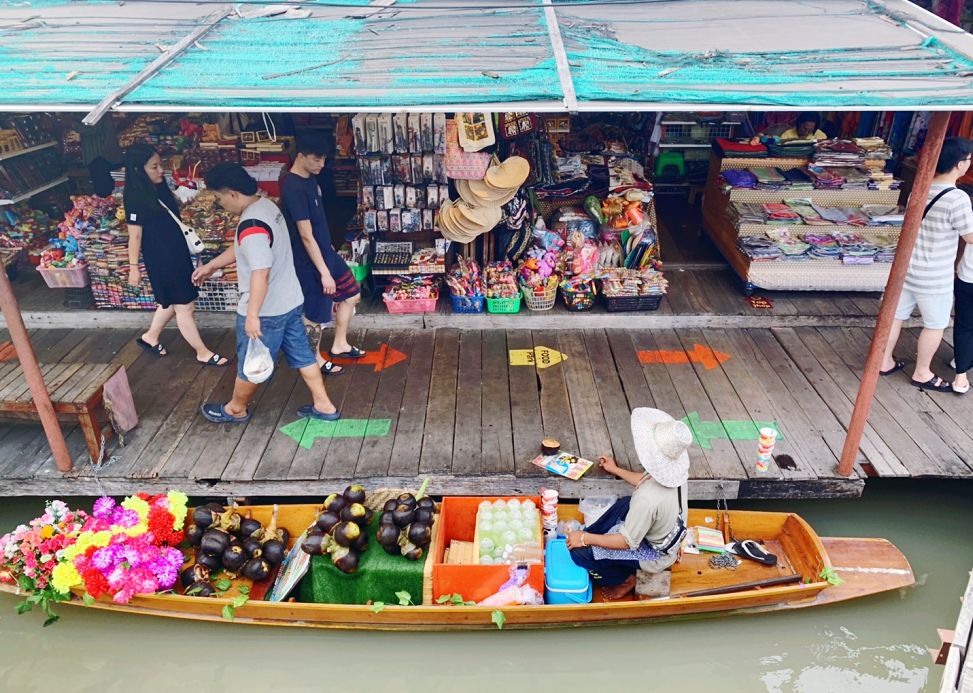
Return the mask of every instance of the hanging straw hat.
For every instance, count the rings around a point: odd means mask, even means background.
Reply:
[[[507,203],[515,197],[519,190],[519,186],[504,190],[499,190],[487,184],[485,180],[456,180],[455,185],[460,197],[465,201],[471,204],[481,206],[501,206]]]
[[[660,484],[669,488],[676,488],[687,481],[689,473],[689,461],[688,450],[693,442],[692,432],[686,424],[675,419],[667,413],[657,409],[643,407],[634,409],[631,415],[631,428],[637,455],[644,469]]]
[[[460,243],[468,243],[473,241],[477,236],[494,228],[500,221],[502,217],[502,210],[498,207],[477,207],[462,201],[456,203],[446,200],[440,209],[438,221],[440,230],[447,239]]]
[[[511,156],[501,163],[490,167],[487,171],[484,179],[486,184],[498,191],[505,191],[518,188],[525,182],[530,172],[530,165],[526,158],[518,156]]]

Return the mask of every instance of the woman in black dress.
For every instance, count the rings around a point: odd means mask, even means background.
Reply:
[[[179,216],[178,203],[165,181],[160,156],[151,146],[136,143],[126,151],[124,201],[129,237],[129,285],[140,286],[139,256],[141,252],[158,307],[147,332],[136,340],[139,346],[158,357],[168,354],[161,342],[161,332],[175,315],[179,331],[196,353],[197,362],[209,366],[224,366],[230,361],[207,348],[200,335],[194,317],[194,302],[198,296],[198,291],[192,282],[193,262],[181,230],[173,215]]]

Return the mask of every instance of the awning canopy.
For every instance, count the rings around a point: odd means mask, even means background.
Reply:
[[[748,0],[409,0],[235,3],[176,1],[31,0],[26,4],[0,3],[0,110],[91,110],[98,105],[123,111],[278,110],[306,111],[431,110],[719,110],[821,108],[842,109],[973,110],[973,37],[905,0],[816,0],[812,3]]]

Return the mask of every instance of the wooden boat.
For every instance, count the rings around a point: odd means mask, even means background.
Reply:
[[[779,559],[773,567],[746,560],[735,570],[713,569],[707,564],[711,554],[684,554],[672,569],[670,597],[657,599],[604,602],[596,589],[594,601],[588,604],[503,607],[506,628],[543,628],[644,622],[732,613],[751,613],[797,609],[832,604],[911,586],[915,581],[908,559],[891,543],[884,539],[819,537],[800,516],[790,513],[729,511],[729,524],[735,537],[759,540]],[[367,605],[320,604],[289,602],[274,603],[253,599],[235,610],[234,624],[344,629],[422,631],[495,629],[492,607],[443,605],[387,606],[379,611]],[[221,614],[231,599],[160,594],[134,597],[128,605],[117,605],[104,598],[86,607],[124,613],[229,623]],[[312,523],[320,507],[314,505],[281,506],[278,523],[297,537]],[[690,509],[689,524],[717,527],[719,513],[706,509]],[[252,506],[253,518],[268,522],[272,511],[269,506]],[[845,582],[833,585],[821,576],[831,569]],[[561,519],[577,514],[577,506],[560,505]],[[83,605],[80,593],[66,604]],[[14,592],[14,588],[0,585],[1,591]],[[429,554],[436,554],[436,538]]]

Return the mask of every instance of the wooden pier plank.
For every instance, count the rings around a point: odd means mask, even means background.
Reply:
[[[631,471],[642,469],[637,457],[631,432],[630,422],[631,412],[619,374],[621,367],[617,370],[607,336],[603,330],[584,330],[583,336],[601,409],[603,413],[614,457],[620,466]],[[642,391],[647,389],[639,368],[632,369],[642,384]]]
[[[413,356],[414,331],[395,331],[390,333],[387,342],[390,348],[407,355],[409,360],[382,369],[370,415],[370,420],[387,419],[391,421],[389,432],[384,436],[366,437],[363,441],[354,475],[362,478],[388,475],[393,446],[399,423],[399,415],[402,408],[410,361]]]
[[[513,474],[515,469],[512,422],[507,340],[504,331],[483,331],[481,347],[482,369],[481,373],[482,391],[481,418],[482,422],[481,441],[481,474]]]
[[[578,450],[578,439],[572,414],[573,410],[565,379],[564,370],[556,366],[544,368],[536,368],[537,378],[540,384],[540,394],[541,416],[545,438],[553,438],[560,441],[562,451],[572,452]],[[546,347],[557,350],[558,342],[557,333],[552,330],[533,331],[534,348]],[[530,366],[513,366],[514,369],[524,368],[530,370]]]
[[[388,472],[390,476],[418,476],[431,380],[432,366],[435,347],[435,334],[431,331],[420,331],[415,334],[409,359],[404,393],[398,415]]]
[[[459,352],[459,331],[452,329],[437,330],[436,336],[429,395],[422,441],[422,450],[419,462],[419,470],[420,474],[443,473],[448,472],[451,464],[456,413],[457,376]]]
[[[541,411],[539,381],[536,369],[525,366],[508,366],[510,400],[514,455],[514,469],[517,477],[538,477],[544,473],[530,461],[540,452],[540,445],[544,435]],[[506,338],[508,351],[534,349],[534,341],[530,331],[507,331]]]
[[[453,475],[476,475],[482,473],[482,411],[483,407],[482,360],[482,348],[481,333],[477,331],[464,331],[460,333],[456,394],[455,418],[452,450],[451,471]]]
[[[593,373],[592,363],[581,331],[567,330],[557,334],[557,349],[568,358],[558,365],[550,368],[560,368],[563,372],[571,408],[578,444],[575,453],[584,458],[594,461],[601,455],[615,455],[610,435]],[[594,476],[608,475],[599,468],[593,468],[587,473]]]

